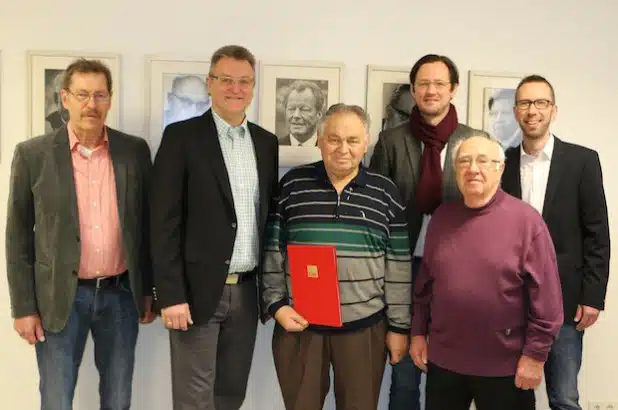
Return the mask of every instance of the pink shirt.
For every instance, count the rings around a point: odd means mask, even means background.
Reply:
[[[81,242],[81,254],[80,265],[78,274],[79,278],[92,278],[117,275],[127,270],[121,235],[116,188],[113,165],[109,151],[109,143],[106,131],[104,137],[103,143],[91,152],[80,144],[69,122],[68,126],[69,140],[75,181],[79,220]]]

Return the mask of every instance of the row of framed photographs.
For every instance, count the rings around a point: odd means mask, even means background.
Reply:
[[[344,65],[340,63],[310,62],[258,62],[257,95],[248,110],[253,113],[253,105],[258,104],[258,118],[256,122],[277,135],[280,145],[280,166],[287,167],[306,163],[320,159],[319,151],[315,146],[317,121],[330,105],[343,101],[343,83]],[[210,107],[210,99],[206,84],[206,80],[210,67],[209,60],[173,59],[150,56],[146,58],[146,108],[144,136],[150,144],[153,156],[158,148],[164,127],[170,123],[201,114]],[[107,123],[110,127],[119,128],[120,118],[118,85],[122,80],[120,74],[120,54],[33,51],[27,52],[28,81],[28,136],[39,135],[61,127],[69,119],[59,96],[63,71],[75,58],[100,59],[111,69],[115,87]],[[468,122],[470,126],[488,131],[503,140],[503,144],[519,143],[509,135],[519,130],[512,113],[515,87],[524,74],[476,72],[471,70],[469,77]],[[366,109],[372,119],[370,133],[372,140],[370,146],[374,145],[380,131],[403,120],[413,104],[409,91],[409,67],[393,67],[369,65],[367,69],[367,88]]]

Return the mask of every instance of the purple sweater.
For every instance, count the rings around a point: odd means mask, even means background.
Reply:
[[[543,219],[534,208],[499,189],[495,196],[482,208],[468,208],[461,201],[442,204],[434,214],[428,227],[422,264],[415,285],[412,335],[429,335],[428,360],[441,367],[462,374],[480,376],[511,376],[516,373],[517,363],[522,354],[544,362],[563,321],[561,288],[553,243]]]

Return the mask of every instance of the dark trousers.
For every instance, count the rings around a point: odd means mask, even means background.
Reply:
[[[192,326],[186,331],[178,330],[170,330],[170,337],[172,376],[173,410],[239,410],[244,400],[253,356],[258,320],[256,283],[253,279],[236,285],[225,285],[220,303],[213,316],[207,324]]]
[[[334,390],[337,410],[376,410],[378,403],[386,358],[385,340],[386,330],[386,322],[381,322],[369,328],[344,334],[326,335],[306,330],[302,332],[288,332],[276,324],[273,335],[273,353],[275,366],[286,410],[321,410],[330,387],[330,367],[332,363],[334,376]]]
[[[534,390],[523,390],[515,387],[515,376],[497,377],[485,377],[464,375],[444,369],[429,362],[428,367],[426,387],[426,403],[425,410],[469,410],[473,399],[477,410],[535,410],[535,399]]]

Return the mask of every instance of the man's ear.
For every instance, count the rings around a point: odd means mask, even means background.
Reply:
[[[451,94],[450,98],[450,101],[452,101],[456,95],[459,87],[459,84],[454,84],[453,83],[452,88],[450,92]]]

